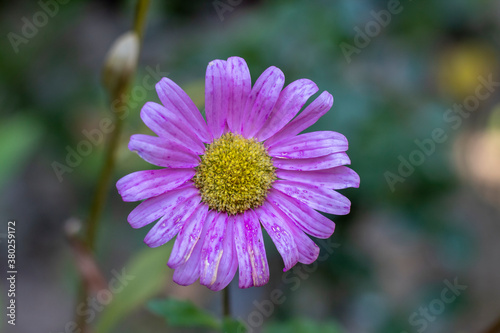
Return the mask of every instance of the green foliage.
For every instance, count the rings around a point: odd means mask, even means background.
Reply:
[[[170,298],[163,300],[154,300],[148,303],[148,308],[154,313],[164,318],[167,322],[169,326],[176,327],[192,327],[212,329],[225,333],[242,332],[246,332],[246,329],[243,330],[244,324],[237,320],[230,318],[225,318],[221,321],[208,312],[199,308],[190,301],[180,300]]]
[[[146,248],[136,254],[125,267],[125,271],[130,275],[135,277],[121,292],[114,295],[111,303],[105,307],[97,323],[96,328],[96,333],[104,333],[108,332],[121,320],[126,316],[143,305],[148,300],[159,292],[163,287],[171,278],[170,270],[166,268],[165,259],[169,257],[172,247],[172,242],[155,249]]]

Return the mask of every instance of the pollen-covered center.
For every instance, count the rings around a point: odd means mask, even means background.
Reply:
[[[195,186],[199,189],[203,202],[207,203],[211,209],[230,214],[235,214],[243,212],[248,209],[258,207],[263,203],[272,184],[276,178],[275,169],[265,147],[254,139],[246,139],[239,135],[231,133],[226,133],[211,143],[201,158],[201,162],[194,177]]]

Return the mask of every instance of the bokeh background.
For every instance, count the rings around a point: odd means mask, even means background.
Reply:
[[[396,2],[372,0],[348,1],[249,1],[153,0],[119,150],[113,182],[130,172],[150,167],[126,147],[131,133],[149,133],[138,114],[145,101],[159,101],[153,89],[142,81],[152,73],[171,78],[187,91],[199,107],[203,109],[205,67],[209,61],[236,55],[246,59],[254,80],[271,64],[282,69],[288,82],[307,77],[335,96],[334,107],[310,130],[334,130],[347,135],[352,167],[361,176],[361,188],[342,191],[352,200],[352,212],[346,216],[331,216],[338,226],[331,240],[333,251],[322,250],[322,260],[302,272],[283,273],[281,258],[267,237],[267,249],[272,278],[266,287],[238,290],[236,280],[230,285],[233,312],[255,331],[276,332],[487,332],[500,315],[500,99],[499,84],[492,84],[487,94],[479,78],[500,82],[498,67],[500,39],[500,2],[491,0],[401,1],[387,24],[377,26],[374,14],[387,9]],[[74,227],[86,219],[106,149],[104,141],[92,146],[91,152],[58,180],[52,162],[65,164],[68,152],[86,139],[84,132],[99,128],[100,120],[110,117],[109,100],[101,84],[101,71],[108,49],[115,39],[131,27],[135,1],[56,1],[58,11],[14,48],[9,32],[22,36],[24,27],[49,1],[36,1],[0,2],[0,226],[1,268],[6,267],[6,225],[8,220],[17,220],[17,325],[7,325],[4,311],[0,317],[3,332],[63,332],[76,313],[79,279],[75,252],[67,236],[68,223]],[[171,282],[171,271],[166,265],[170,246],[150,250],[142,241],[149,227],[134,231],[125,220],[135,203],[123,203],[112,184],[99,229],[95,260],[106,282],[124,268],[136,277],[89,321],[95,332],[200,332],[204,329],[166,328],[164,319],[148,310],[148,301],[168,297],[188,300],[216,315],[221,313],[220,295],[196,284],[183,288]],[[415,140],[426,141],[439,127],[447,138],[424,156]],[[283,301],[270,311],[259,309],[274,288],[283,291]],[[466,286],[451,302],[442,298],[448,282]],[[425,157],[403,177],[399,172],[401,161],[409,158]],[[452,110],[454,106],[475,100],[480,101],[463,115]],[[6,307],[6,282],[2,277],[0,304]],[[345,45],[358,49],[346,56]],[[391,184],[389,173],[402,177]],[[371,36],[358,37],[367,27]],[[477,89],[488,96],[477,100]]]

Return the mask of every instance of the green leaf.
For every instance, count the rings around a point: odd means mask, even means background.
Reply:
[[[231,318],[225,318],[222,323],[222,332],[225,333],[246,333],[247,329],[243,321]]]
[[[183,327],[201,327],[215,329],[220,329],[221,326],[219,320],[215,318],[207,312],[199,308],[190,301],[186,301],[173,299],[166,299],[164,300],[155,300],[148,303],[148,307],[152,312],[165,318],[170,326]]]
[[[95,331],[98,333],[105,333],[110,331],[114,326],[118,322],[134,310],[142,306],[148,300],[160,292],[171,277],[171,271],[167,268],[166,263],[171,251],[173,242],[170,242],[165,245],[154,249],[146,248],[133,257],[125,267],[125,272],[134,277],[122,291],[113,295],[113,299],[104,309],[96,325]]]

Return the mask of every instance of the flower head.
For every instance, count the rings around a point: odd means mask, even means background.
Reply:
[[[285,272],[299,262],[309,264],[317,259],[320,249],[306,234],[319,238],[327,238],[332,235],[336,224],[317,211],[338,215],[347,214],[350,209],[350,201],[335,190],[359,186],[359,175],[343,165],[351,163],[346,153],[348,146],[347,140],[342,134],[326,131],[298,134],[314,123],[332,107],[333,97],[326,91],[322,93],[299,114],[306,101],[319,90],[311,80],[303,79],[292,82],[283,89],[284,75],[277,67],[270,67],[260,76],[252,87],[249,71],[244,59],[232,57],[226,61],[216,60],[209,63],[206,74],[205,101],[206,121],[186,93],[170,79],[164,78],[155,86],[162,104],[147,102],[141,110],[141,119],[158,136],[134,135],[130,138],[129,149],[136,152],[145,160],[164,169],[133,172],[119,180],[116,186],[124,201],[143,201],[127,217],[132,227],[139,228],[156,221],[144,240],[149,247],[160,246],[177,236],[167,265],[174,269],[173,280],[182,285],[190,285],[200,278],[200,283],[213,290],[221,290],[229,284],[239,267],[239,288],[263,285],[269,281],[269,270],[263,239],[262,226],[269,235],[284,260]]]

